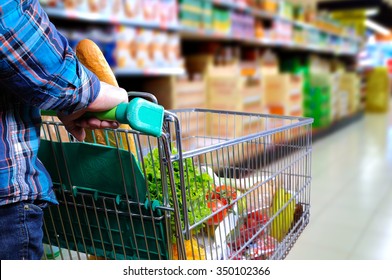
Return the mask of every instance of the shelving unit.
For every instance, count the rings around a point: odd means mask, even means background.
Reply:
[[[207,75],[220,70],[219,66],[210,71],[190,69],[188,59],[195,55],[194,50],[210,52],[198,54],[209,55],[210,63],[215,63],[214,56],[227,47],[240,51],[235,56],[235,64],[233,77],[240,76],[246,80],[246,76],[260,75],[259,70],[262,53],[267,50],[272,50],[282,57],[298,56],[306,58],[312,55],[344,61],[349,69],[355,67],[357,57],[362,44],[361,38],[342,28],[340,33],[337,28],[328,28],[316,21],[312,24],[304,21],[286,17],[278,13],[274,13],[251,6],[242,1],[216,0],[200,0],[199,3],[206,3],[210,13],[216,8],[228,13],[229,17],[224,19],[230,21],[230,27],[223,32],[217,31],[213,25],[204,25],[193,27],[183,24],[181,11],[184,2],[179,0],[174,1],[177,6],[176,10],[177,18],[169,24],[158,19],[151,22],[144,20],[139,16],[135,18],[128,18],[122,13],[115,15],[95,13],[52,7],[44,8],[51,19],[75,25],[80,21],[93,28],[112,29],[114,35],[122,28],[127,28],[157,33],[169,34],[178,37],[180,58],[184,61],[175,65],[143,66],[122,66],[116,65],[116,58],[113,59],[113,69],[121,87],[153,92],[161,103],[168,109],[179,109],[187,106],[176,100],[180,98],[193,99],[185,93],[187,87],[205,88],[205,93],[200,100],[205,100],[204,106],[214,106],[218,104],[224,104],[220,100],[223,96],[217,97],[210,93],[214,92],[212,83],[213,77],[201,77],[203,84],[192,83],[193,75]],[[261,103],[264,99],[260,91],[261,106],[258,102],[249,99],[246,95],[247,89],[241,86],[237,87],[237,93],[232,93],[231,100],[236,100],[234,108],[247,111],[249,106],[263,113],[270,113],[265,111],[266,105]],[[254,27],[253,33],[233,31],[232,15],[244,16],[252,20]],[[263,86],[253,88],[252,99],[259,100],[255,94],[256,90],[264,91]],[[256,26],[259,22],[262,26],[262,36],[256,34]],[[279,34],[282,29],[288,28],[290,32]],[[249,64],[245,70],[242,64]],[[203,102],[199,101],[198,105],[203,106]],[[236,84],[240,84],[235,81],[230,81]],[[331,127],[337,124],[333,122]]]
[[[147,28],[152,29],[157,29],[171,31],[176,31],[180,29],[179,24],[168,24],[161,22],[149,22],[138,19],[131,19],[120,16],[107,16],[97,13],[77,11],[70,9],[63,9],[52,7],[45,7],[45,11],[50,18],[59,19],[63,19],[83,22],[90,23],[97,23],[113,25],[119,25],[139,27]]]
[[[337,50],[328,46],[324,47],[306,44],[300,44],[293,42],[275,40],[266,38],[258,39],[234,36],[230,34],[221,33],[209,30],[191,28],[177,24],[167,25],[163,23],[157,23],[111,16],[103,16],[97,13],[85,12],[49,7],[45,7],[46,12],[50,18],[74,21],[79,21],[89,23],[98,23],[110,25],[120,25],[174,32],[178,32],[183,40],[207,40],[230,41],[248,45],[264,47],[274,47],[306,51],[323,54],[328,54],[340,56],[352,56],[357,55],[361,41],[359,37],[340,34],[336,34],[332,32],[326,31],[307,23],[289,19],[260,10],[254,9],[240,4],[236,4],[220,0],[212,0],[213,4],[219,6],[250,14],[257,18],[268,20],[279,20],[287,22],[296,27],[300,27],[308,30],[312,30],[319,32],[328,36],[345,40],[353,44],[357,44],[358,49],[351,51]],[[161,71],[163,75],[170,75],[171,71]],[[180,71],[174,71],[175,76]],[[134,72],[130,70],[129,74],[133,74]],[[151,71],[145,71],[146,75]],[[160,71],[153,71],[152,72],[160,73]],[[135,74],[140,75],[136,70]]]
[[[168,68],[153,68],[149,69],[147,68],[142,70],[130,69],[114,68],[113,71],[116,77],[139,76],[180,76],[185,74],[185,70],[182,68],[170,67],[166,67]]]

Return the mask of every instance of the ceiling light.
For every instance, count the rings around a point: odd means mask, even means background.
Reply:
[[[366,28],[367,27],[372,30],[377,32],[385,36],[387,36],[391,34],[390,30],[389,30],[383,26],[371,20],[367,19],[365,21]]]

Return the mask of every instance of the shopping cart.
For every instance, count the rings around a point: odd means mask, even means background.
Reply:
[[[77,142],[67,133],[62,124],[54,119],[44,120],[42,128],[42,138],[39,156],[51,175],[59,205],[50,206],[45,210],[44,237],[47,258],[56,257],[62,259],[204,259],[284,259],[309,221],[311,176],[311,119],[200,109],[185,109],[165,112],[162,137],[155,137],[129,129],[104,130],[104,143]],[[131,142],[135,143],[136,149],[130,149]]]

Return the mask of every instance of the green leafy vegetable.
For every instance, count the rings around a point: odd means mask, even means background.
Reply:
[[[184,160],[183,166],[184,170],[185,188],[188,212],[189,224],[192,225],[200,221],[211,213],[211,211],[208,207],[206,201],[206,196],[211,190],[213,180],[207,173],[200,173],[193,163],[191,157]],[[148,193],[151,200],[157,200],[163,203],[164,196],[162,192],[162,178],[161,174],[159,152],[156,147],[154,150],[144,157],[145,168],[146,172],[146,178],[148,182]],[[179,162],[175,161],[173,164],[174,176],[177,198],[180,209],[180,214],[182,226],[184,226],[184,219],[182,209],[182,195],[179,166]],[[173,203],[173,200],[170,187],[169,178],[167,175],[167,180],[169,203],[172,207]],[[174,221],[172,218],[171,223],[172,232],[175,232],[175,226]],[[172,152],[176,155],[177,151],[173,148]]]

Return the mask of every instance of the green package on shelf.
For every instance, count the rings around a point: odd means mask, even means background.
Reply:
[[[182,24],[189,27],[193,27],[195,28],[199,27],[201,20],[201,15],[186,11],[181,11],[180,14],[180,20]]]
[[[304,104],[310,106],[316,106],[320,104],[329,103],[331,98],[329,94],[323,94],[320,92],[321,93],[311,94],[304,94],[303,96]]]
[[[314,121],[312,125],[315,128],[325,128],[329,126],[330,126],[331,122],[330,117],[324,116],[326,117],[317,117],[313,118],[314,120]]]
[[[318,107],[312,108],[304,107],[303,112],[306,117],[319,118],[323,117],[330,116],[331,112],[330,108],[325,106],[326,107]]]

